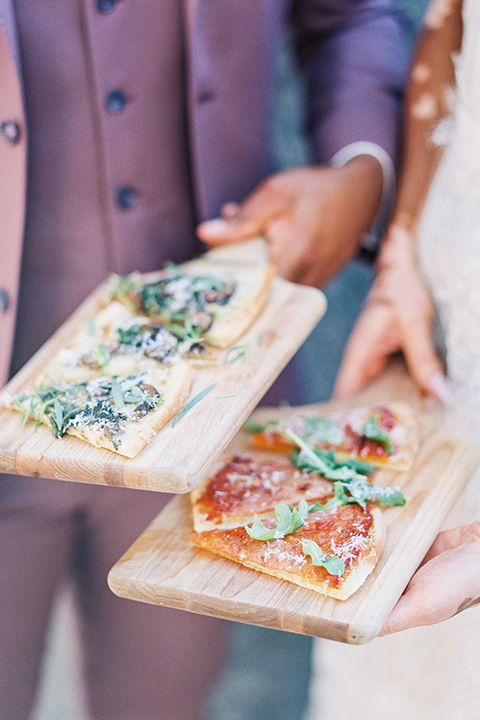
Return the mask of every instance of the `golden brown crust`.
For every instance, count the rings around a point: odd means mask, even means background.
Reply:
[[[239,272],[233,274],[238,286],[236,293],[232,299],[232,304],[216,309],[214,323],[211,329],[206,333],[205,340],[212,346],[224,349],[229,347],[246,332],[256,318],[260,315],[264,308],[270,291],[271,283],[276,273],[275,266],[269,265],[262,268]]]

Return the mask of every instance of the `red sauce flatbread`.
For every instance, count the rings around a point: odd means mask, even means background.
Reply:
[[[303,499],[312,502],[322,499],[324,503],[332,491],[332,483],[319,474],[304,472],[285,462],[275,461],[258,461],[247,456],[234,456],[214,476],[209,478],[191,493],[194,522],[196,531],[212,529],[216,527],[233,527],[247,523],[256,517],[262,517],[273,512],[277,503],[281,502],[296,505]]]
[[[368,504],[366,508],[353,504],[329,510],[317,511],[308,516],[303,526],[283,538],[268,541],[254,540],[243,527],[223,530],[219,529],[192,533],[192,542],[203,548],[246,566],[341,600],[345,599],[358,589],[373,569],[382,550],[385,533],[381,510]],[[302,539],[313,540],[327,556],[336,556],[344,562],[345,570],[341,576],[331,574],[323,567],[314,566],[311,558],[302,552]],[[264,520],[265,527],[274,527],[274,519]]]
[[[256,447],[283,452],[293,449],[295,445],[281,432],[290,428],[299,435],[306,438],[319,449],[334,450],[339,457],[350,457],[358,460],[394,470],[408,470],[412,465],[417,446],[416,425],[413,415],[408,406],[402,403],[386,403],[373,406],[344,410],[319,416],[296,414],[290,414],[276,421],[268,422],[263,431],[251,433],[251,443]],[[315,421],[322,417],[334,424],[339,432],[337,442],[325,440],[320,433],[315,434]],[[369,426],[374,425],[379,431],[378,435],[384,437],[383,441],[368,436],[366,427],[370,418]]]

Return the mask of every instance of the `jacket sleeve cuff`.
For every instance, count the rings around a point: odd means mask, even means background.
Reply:
[[[361,155],[369,155],[375,158],[381,166],[383,178],[382,193],[379,208],[371,227],[365,235],[361,244],[361,248],[374,253],[378,248],[381,236],[384,232],[391,213],[395,191],[396,179],[394,164],[388,153],[378,144],[368,141],[357,141],[347,145],[334,154],[330,160],[330,164],[339,167],[344,165],[352,159]]]

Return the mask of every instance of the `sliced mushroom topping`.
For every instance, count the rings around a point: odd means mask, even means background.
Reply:
[[[191,323],[194,327],[199,328],[205,332],[205,331],[209,330],[213,323],[213,317],[209,314],[205,312],[200,311],[191,315],[189,319]]]

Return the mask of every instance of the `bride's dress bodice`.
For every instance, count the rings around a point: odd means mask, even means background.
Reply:
[[[477,432],[480,433],[480,4],[479,0],[463,0],[464,31],[461,51],[456,60],[456,85],[453,114],[448,131],[448,143],[430,190],[419,227],[418,240],[421,267],[436,302],[445,341],[448,369],[458,400],[470,408]]]

